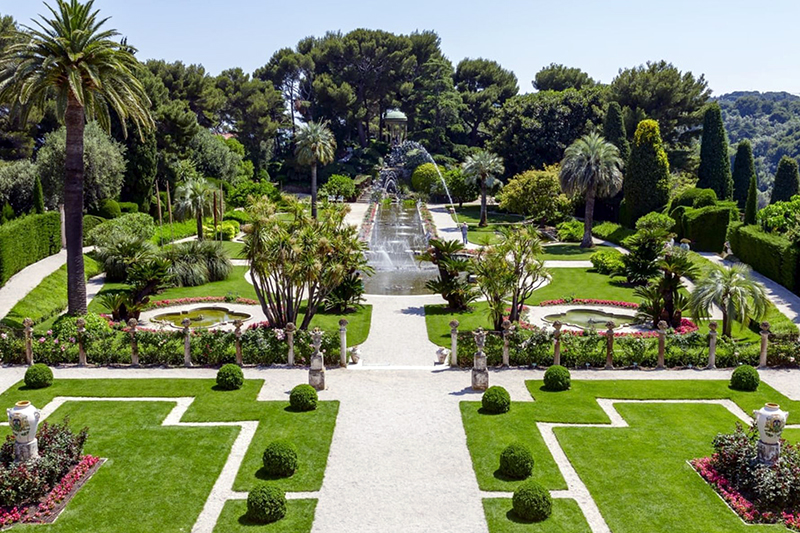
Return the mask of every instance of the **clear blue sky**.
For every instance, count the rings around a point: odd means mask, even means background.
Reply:
[[[304,36],[319,36],[330,30],[348,31],[360,27],[407,33],[417,30],[435,30],[441,38],[443,51],[455,63],[466,56],[492,58],[517,74],[522,92],[532,91],[531,80],[540,68],[552,62],[579,67],[600,81],[610,82],[619,69],[662,58],[697,75],[704,73],[716,96],[734,90],[786,91],[800,94],[800,44],[795,26],[800,18],[800,3],[796,0],[771,0],[763,2],[732,0],[663,0],[659,2],[607,0],[517,1],[412,0],[391,2],[379,0],[308,0],[304,1],[246,0],[95,0],[103,15],[112,17],[109,25],[119,30],[139,51],[139,59],[155,58],[203,64],[212,74],[236,65],[249,72],[266,63],[275,49],[294,46]],[[0,11],[26,23],[45,8],[38,0],[1,0]]]

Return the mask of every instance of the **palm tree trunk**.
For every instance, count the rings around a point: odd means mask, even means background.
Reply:
[[[83,106],[70,94],[65,115],[66,137],[64,203],[66,248],[67,252],[68,300],[68,313],[74,316],[85,315],[87,311],[87,304],[83,249],[83,223],[84,137],[85,119]]]
[[[583,248],[590,248],[594,246],[592,237],[593,215],[595,205],[596,187],[592,186],[587,189],[584,223],[584,235],[580,247]]]
[[[311,202],[312,218],[317,219],[317,164],[313,163],[311,169]]]
[[[199,209],[196,215],[196,223],[197,237],[198,241],[203,241],[203,216],[202,209]]]
[[[731,336],[732,325],[728,314],[724,306],[722,309],[723,323],[723,336],[730,338]]]
[[[485,179],[481,179],[481,208],[479,226],[482,227],[487,227],[487,212],[486,183]]]

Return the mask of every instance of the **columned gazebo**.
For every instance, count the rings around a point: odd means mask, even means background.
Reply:
[[[402,112],[395,109],[390,109],[385,112],[384,117],[384,122],[385,128],[383,137],[386,142],[393,146],[405,142],[407,138],[407,116]]]

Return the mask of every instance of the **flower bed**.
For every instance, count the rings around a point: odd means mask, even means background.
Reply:
[[[572,304],[582,304],[599,305],[633,309],[638,309],[639,304],[631,302],[607,300],[595,299],[564,298],[564,299],[551,300],[540,302],[539,306],[567,305]]]
[[[437,228],[433,220],[433,217],[426,203],[420,202],[418,205],[419,213],[422,220],[423,224],[426,234],[430,233],[435,239],[439,239]]]
[[[366,211],[359,230],[359,240],[363,242],[369,242],[378,208],[378,202],[372,202]]]
[[[218,302],[223,302],[247,305],[259,305],[259,302],[255,300],[238,297],[234,299],[223,297],[207,296],[209,297],[180,298],[151,301],[144,309],[155,309],[173,306],[199,303]]]

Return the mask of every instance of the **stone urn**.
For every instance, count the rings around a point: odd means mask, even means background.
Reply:
[[[754,422],[759,432],[760,439],[757,445],[758,457],[759,462],[769,465],[774,465],[778,460],[780,453],[780,445],[781,435],[786,423],[788,412],[781,410],[778,404],[772,403],[767,403],[763,408],[753,411]]]
[[[18,401],[13,408],[7,409],[8,421],[15,438],[15,461],[23,461],[38,458],[38,443],[36,438],[37,428],[41,415],[40,411],[36,408],[28,401]]]

